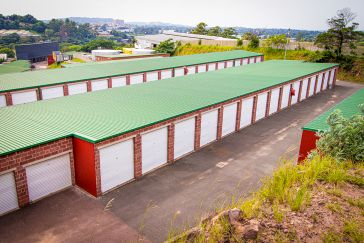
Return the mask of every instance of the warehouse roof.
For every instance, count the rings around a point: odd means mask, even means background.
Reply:
[[[119,62],[105,63],[97,65],[81,65],[72,68],[45,70],[32,72],[7,74],[0,76],[0,92],[15,90],[32,88],[52,85],[85,80],[89,80],[135,73],[149,71],[164,69],[183,66],[199,64],[246,57],[261,56],[261,54],[240,50],[235,51],[220,52],[173,57],[153,59],[144,59],[131,62]]]
[[[0,155],[2,155],[69,136],[75,136],[94,143],[188,113],[275,85],[292,80],[335,66],[335,64],[309,63],[298,61],[268,61],[242,67],[237,67],[210,72],[161,80],[161,81],[123,87],[72,96],[68,96],[58,99],[47,100],[4,108],[0,109]]]
[[[316,118],[303,127],[304,130],[319,131],[324,131],[328,129],[329,127],[327,123],[327,119],[330,114],[334,111],[338,109],[340,110],[345,118],[349,118],[353,115],[358,114],[360,113],[359,106],[360,104],[364,104],[364,88],[363,88],[336,105],[330,109],[326,112]]]

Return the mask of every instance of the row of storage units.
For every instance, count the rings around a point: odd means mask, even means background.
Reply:
[[[317,71],[306,76],[301,75],[292,80],[282,82],[276,81],[260,88],[260,84],[256,83],[256,88],[239,96],[234,96],[229,99],[224,98],[219,102],[196,109],[190,107],[193,111],[174,116],[159,122],[150,121],[150,125],[121,134],[118,132],[104,139],[92,141],[92,136],[71,134],[67,137],[48,143],[41,144],[29,149],[28,145],[24,150],[17,148],[16,152],[8,151],[0,157],[0,214],[4,214],[30,203],[69,187],[74,184],[91,194],[97,197],[115,188],[140,177],[158,168],[185,156],[209,144],[305,99],[324,90],[334,86],[336,77],[337,67],[332,65],[325,66],[313,69]],[[56,114],[61,103],[68,106],[70,101],[65,102],[60,99],[54,101],[54,106],[42,104],[27,104],[33,115],[35,107],[46,114],[49,110]],[[78,114],[82,117],[82,106],[70,111],[73,123],[81,123],[73,120],[73,114]],[[26,127],[30,124],[36,125],[42,118],[40,113],[36,112],[39,121],[27,121]],[[245,87],[243,83],[231,82],[231,90],[236,92],[235,84]],[[19,112],[15,107],[2,112],[9,114]],[[205,78],[213,76],[203,76],[192,81],[203,83]],[[15,127],[1,123],[0,127],[5,130]],[[88,122],[95,123],[99,118],[100,114],[95,107],[96,120]],[[96,97],[84,96],[83,99],[91,100]],[[6,141],[0,139],[0,149]],[[195,88],[191,87],[184,92],[189,93]],[[158,85],[155,92],[163,92]],[[211,85],[219,87],[220,83],[215,82]],[[114,94],[121,97],[123,92]],[[184,93],[179,98],[186,99]],[[103,97],[99,97],[98,102],[102,102]],[[35,136],[39,136],[37,127]],[[21,110],[26,111],[26,105]],[[49,140],[50,134],[45,134]],[[18,132],[23,135],[23,130]],[[181,79],[176,81],[185,82]]]
[[[136,84],[181,76],[207,72],[255,63],[263,61],[263,56],[254,56],[256,57],[240,58],[233,60],[229,60],[204,64],[181,67],[171,68],[163,70],[158,70],[147,72],[143,71],[139,73],[92,80],[86,81],[71,82],[64,84],[59,84],[36,88],[23,89],[18,91],[7,91],[2,93],[0,89],[0,108],[12,105],[16,105],[34,102],[40,100],[45,100],[57,98],[65,96],[74,95],[90,92]],[[99,64],[103,66],[108,64]],[[0,84],[1,82],[1,76],[0,78]]]
[[[343,116],[347,119],[356,114],[360,114],[360,110],[359,105],[364,104],[364,87],[362,89],[356,92],[347,98],[342,101],[311,121],[302,128],[302,133],[299,154],[298,163],[302,163],[306,159],[308,155],[312,150],[316,149],[316,143],[319,138],[317,133],[320,132],[326,131],[330,128],[327,123],[327,119],[331,113],[336,110],[340,110]]]

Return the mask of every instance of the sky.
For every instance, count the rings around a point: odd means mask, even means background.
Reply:
[[[237,26],[255,28],[285,28],[315,30],[323,30],[327,29],[327,24],[326,20],[336,14],[337,10],[348,7],[358,15],[355,21],[359,23],[359,29],[364,30],[364,0],[247,0],[224,0],[220,1],[212,0],[96,0],[63,0],[59,1],[41,0],[0,0],[0,13],[4,15],[17,14],[31,14],[37,18],[44,20],[53,18],[76,17],[99,17],[119,19],[124,19],[125,21],[162,22],[194,26],[200,22],[204,22],[210,26]]]

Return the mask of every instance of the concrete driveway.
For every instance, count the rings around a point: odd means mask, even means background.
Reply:
[[[356,84],[338,82],[338,86],[333,90],[326,91],[322,93],[243,130],[206,147],[168,166],[162,168],[145,176],[140,180],[129,184],[113,191],[98,199],[90,198],[77,189],[68,190],[23,209],[0,218],[0,238],[2,242],[30,242],[34,241],[63,242],[67,241],[76,242],[95,242],[104,241],[111,242],[130,241],[134,242],[142,239],[138,234],[143,235],[145,241],[159,242],[165,240],[171,231],[181,231],[186,227],[195,225],[201,217],[215,209],[231,202],[234,197],[246,196],[259,186],[261,178],[270,175],[277,166],[280,158],[297,158],[302,126],[318,115],[357,90],[362,87]]]

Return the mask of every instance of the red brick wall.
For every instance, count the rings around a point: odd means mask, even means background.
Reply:
[[[19,203],[20,208],[21,207],[29,203],[29,197],[27,183],[26,179],[25,166],[32,163],[42,160],[55,155],[70,151],[71,168],[72,176],[74,175],[72,148],[72,140],[73,139],[69,138],[62,139],[21,151],[6,155],[0,157],[0,173],[10,170],[14,170],[17,191]]]

